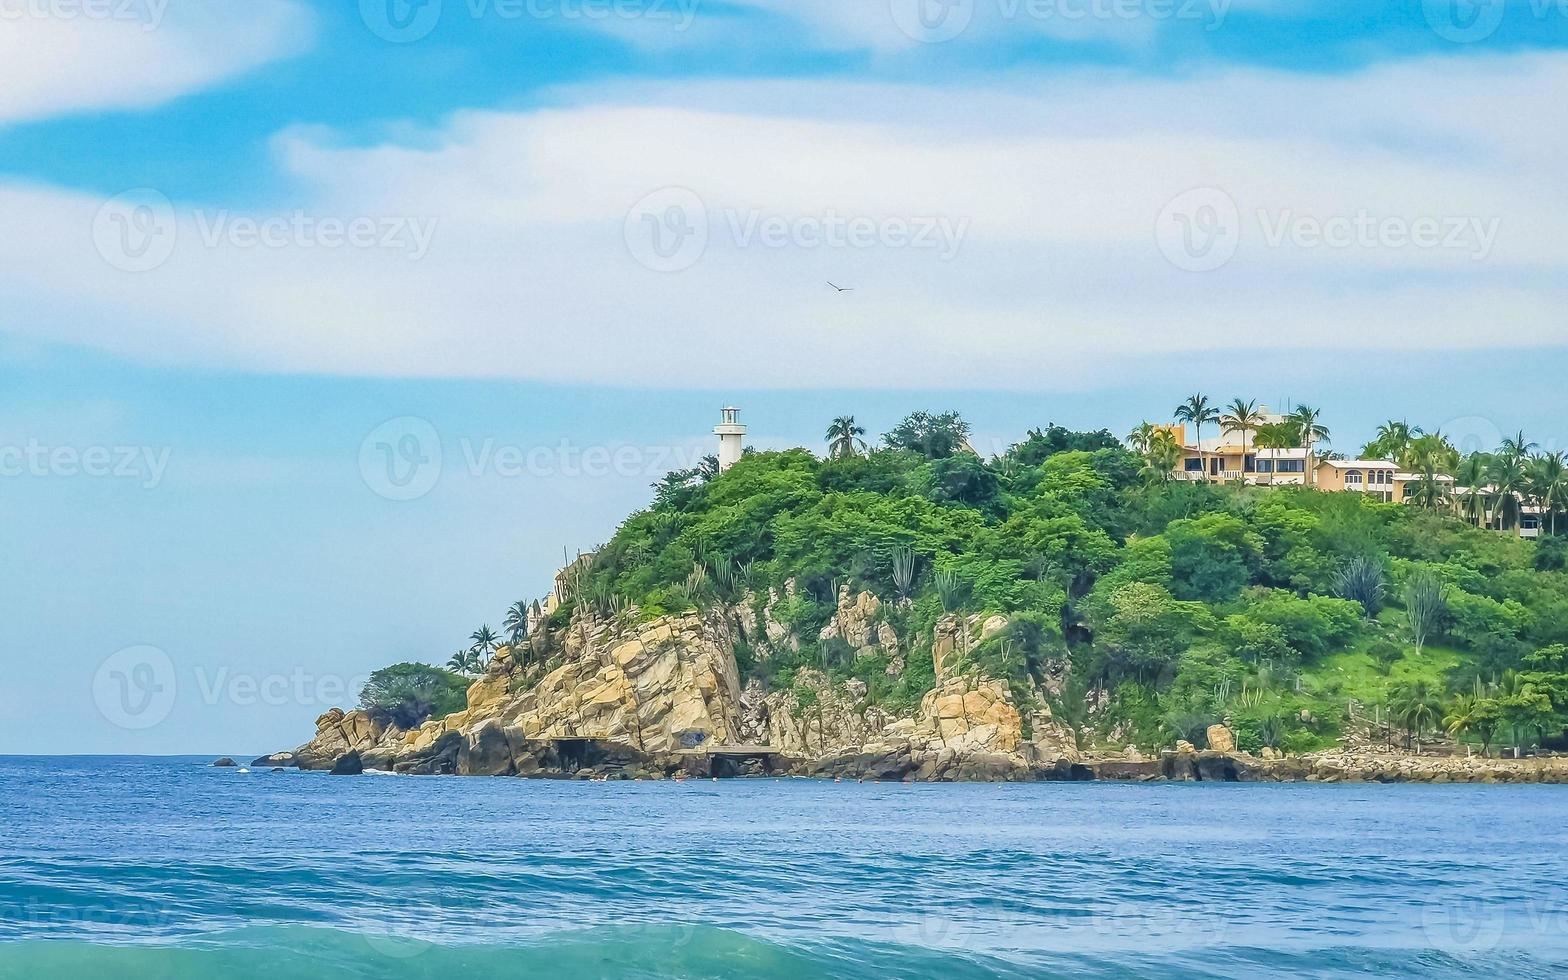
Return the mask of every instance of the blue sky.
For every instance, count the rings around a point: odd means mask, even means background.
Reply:
[[[1522,427],[1543,444],[1564,447],[1565,298],[1568,5],[1542,0],[1363,3],[1334,0],[624,0],[390,0],[311,5],[285,0],[137,0],[129,5],[0,0],[0,510],[4,752],[258,752],[297,744],[365,671],[401,659],[441,660],[514,599],[542,594],[562,553],[604,541],[662,471],[705,451],[721,404],[742,404],[757,446],[817,445],[828,418],[848,411],[879,432],[911,408],[962,409],[990,448],[1048,421],[1125,431],[1192,392],[1322,405],[1339,449],[1353,449],[1382,419],[1397,415],[1480,444]],[[119,699],[131,674],[158,682],[151,709]],[[409,457],[425,460],[413,485],[388,480]]]

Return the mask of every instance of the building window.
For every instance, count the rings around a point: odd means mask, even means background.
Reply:
[[[1358,470],[1348,470],[1345,476],[1345,483],[1347,487],[1352,487],[1361,488],[1363,485],[1363,474]]]
[[[1297,459],[1284,459],[1275,462],[1275,471],[1279,473],[1305,473],[1305,468],[1304,461]]]
[[[1259,473],[1270,473],[1274,472],[1275,461],[1269,459],[1255,459],[1255,471]]]
[[[1248,455],[1244,456],[1243,465],[1243,472],[1260,472],[1257,468],[1257,459],[1255,455]]]
[[[1185,460],[1184,467],[1185,471],[1199,473],[1203,472],[1203,459],[1196,457],[1190,457]]]
[[[1531,514],[1523,514],[1520,519],[1520,525],[1522,530],[1538,530],[1540,527],[1540,519],[1539,515]]]

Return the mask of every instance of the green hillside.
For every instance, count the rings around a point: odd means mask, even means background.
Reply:
[[[790,687],[802,666],[867,681],[871,701],[907,708],[932,684],[930,628],[944,613],[1003,613],[1012,624],[968,656],[1024,699],[1048,702],[1058,718],[1082,725],[1090,742],[1155,748],[1184,737],[1201,745],[1206,726],[1229,719],[1243,749],[1306,750],[1330,744],[1360,718],[1390,719],[1416,739],[1446,727],[1477,744],[1528,744],[1560,734],[1568,687],[1561,673],[1568,636],[1568,581],[1561,538],[1534,543],[1411,506],[1373,502],[1361,494],[1175,482],[1108,433],[1039,429],[1001,455],[986,461],[966,449],[958,417],[915,415],[870,451],[842,433],[828,459],[806,450],[749,454],[722,475],[712,467],[673,474],[656,486],[656,499],[570,575],[569,601],[551,619],[566,623],[574,603],[590,603],[602,614],[635,606],[644,618],[769,594],[793,581],[794,593],[774,613],[801,640],[800,651],[737,649],[742,671],[773,688]],[[878,594],[893,628],[917,645],[902,676],[890,678],[880,657],[856,658],[817,638],[843,586]]]

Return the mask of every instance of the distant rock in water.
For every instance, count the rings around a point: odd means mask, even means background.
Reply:
[[[224,757],[215,761],[212,765],[214,767],[235,767],[236,763],[232,758]]]
[[[362,759],[358,752],[352,751],[336,760],[330,771],[330,775],[361,775],[364,770]]]
[[[279,752],[273,754],[260,757],[252,761],[251,766],[256,768],[279,767],[292,767],[298,764],[293,752]]]

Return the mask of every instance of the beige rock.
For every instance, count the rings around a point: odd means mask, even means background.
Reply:
[[[1208,727],[1206,734],[1208,748],[1213,751],[1227,753],[1232,753],[1236,751],[1236,745],[1233,734],[1228,727],[1219,724]]]

